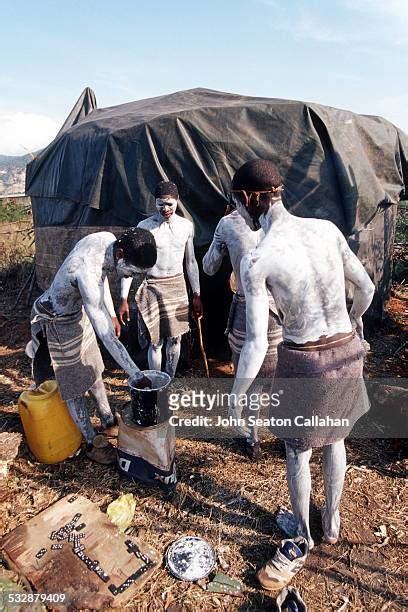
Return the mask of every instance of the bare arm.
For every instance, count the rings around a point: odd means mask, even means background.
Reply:
[[[195,257],[193,241],[193,237],[194,233],[192,229],[186,244],[185,253],[185,260],[187,273],[192,290],[194,294],[199,295],[200,293],[199,271],[197,262]]]
[[[104,282],[104,303],[111,317],[114,328],[115,334],[118,338],[121,333],[121,329],[120,324],[116,315],[112,298],[109,286],[108,279],[106,275]]]
[[[131,285],[132,285],[133,277],[129,277],[131,278],[122,278],[121,281],[121,289],[120,293],[122,301],[123,299],[127,300]]]
[[[362,316],[366,311],[370,305],[374,294],[375,287],[364,267],[355,254],[351,250],[346,241],[343,235],[339,232],[340,247],[343,261],[344,271],[345,278],[353,283],[355,287],[353,302],[350,312],[350,317],[353,328],[355,328],[359,336],[363,339],[363,331]]]
[[[244,257],[241,262],[241,272],[246,300],[246,338],[240,355],[238,368],[234,384],[233,391],[238,394],[245,393],[258,373],[266,354],[268,346],[269,302],[262,265],[256,255],[251,254]]]
[[[210,246],[202,261],[203,269],[206,274],[211,276],[215,274],[220,268],[222,263],[223,258],[227,250],[226,245],[222,238],[222,232],[220,227],[221,221],[217,226]]]
[[[141,377],[140,369],[136,365],[131,359],[125,348],[116,336],[111,319],[105,305],[104,298],[104,289],[103,285],[96,282],[93,278],[85,277],[78,278],[78,288],[82,297],[84,308],[96,333],[117,363],[121,367],[128,373],[129,377],[137,379]]]
[[[104,303],[111,317],[114,318],[116,317],[116,314],[111,294],[108,279],[106,275],[104,282]]]
[[[131,284],[132,284],[133,278],[121,278],[121,301],[119,309],[119,319],[122,325],[126,325],[126,324],[130,319],[130,313],[128,301],[128,296]]]

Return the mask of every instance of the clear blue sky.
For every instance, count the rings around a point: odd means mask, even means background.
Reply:
[[[210,0],[198,2],[182,0],[60,0],[14,0],[2,4],[0,48],[2,63],[0,78],[0,153],[17,154],[48,143],[85,86],[93,87],[100,107],[198,86],[239,93],[312,101],[360,112],[385,116],[408,132],[408,0]]]

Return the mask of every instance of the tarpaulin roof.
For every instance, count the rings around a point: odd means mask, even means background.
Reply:
[[[405,187],[408,191],[408,138],[386,119],[356,114],[312,103],[245,96],[203,89],[194,89],[97,110],[93,91],[85,90],[55,140],[27,167],[26,190],[28,195],[43,199],[43,205],[35,207],[36,226],[63,225],[129,226],[154,211],[153,193],[156,183],[163,178],[177,182],[180,191],[182,212],[195,222],[197,245],[205,245],[211,240],[214,228],[224,208],[233,173],[244,162],[257,157],[272,159],[276,162],[284,178],[286,204],[295,214],[332,219],[347,236],[368,226],[379,208],[398,201]]]
[[[370,313],[381,317],[391,283],[392,251],[397,204],[405,189],[408,193],[408,137],[385,119],[361,115],[312,103],[245,96],[202,89],[189,90],[97,110],[95,94],[88,88],[81,95],[54,141],[27,166],[26,191],[31,197],[35,229],[37,281],[45,289],[68,252],[83,235],[106,228],[118,234],[155,211],[153,193],[158,180],[172,180],[178,184],[181,200],[179,212],[194,221],[197,254],[199,261],[212,238],[215,226],[225,210],[232,175],[241,164],[257,157],[272,159],[278,165],[284,180],[284,203],[294,214],[330,219],[341,229],[375,283],[377,291]],[[206,310],[211,326],[217,329],[225,323],[219,308],[227,309],[230,296],[225,288],[229,271],[226,265],[225,270],[212,279],[202,275],[203,296],[208,295]],[[348,298],[353,289],[348,286]]]

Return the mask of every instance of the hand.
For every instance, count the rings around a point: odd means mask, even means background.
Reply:
[[[203,316],[203,308],[201,300],[200,295],[194,294],[193,297],[193,305],[192,303],[194,317],[197,319]]]
[[[350,319],[352,327],[355,331],[358,337],[362,340],[364,339],[363,330],[363,326],[362,317],[355,318],[353,315],[350,315]]]
[[[112,321],[115,333],[116,336],[119,337],[121,333],[121,326],[117,317],[112,317]]]
[[[128,302],[126,298],[122,298],[121,303],[119,310],[119,319],[122,325],[126,325],[130,320],[130,315]]]

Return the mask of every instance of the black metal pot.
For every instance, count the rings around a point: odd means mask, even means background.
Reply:
[[[160,404],[164,405],[164,402],[160,402],[160,395],[164,393],[171,380],[170,376],[164,372],[153,370],[143,370],[141,373],[152,381],[152,388],[137,388],[137,381],[129,380],[129,385],[131,397],[131,403],[134,423],[139,426],[145,427],[154,426],[168,418],[167,410],[165,411],[160,410]]]

